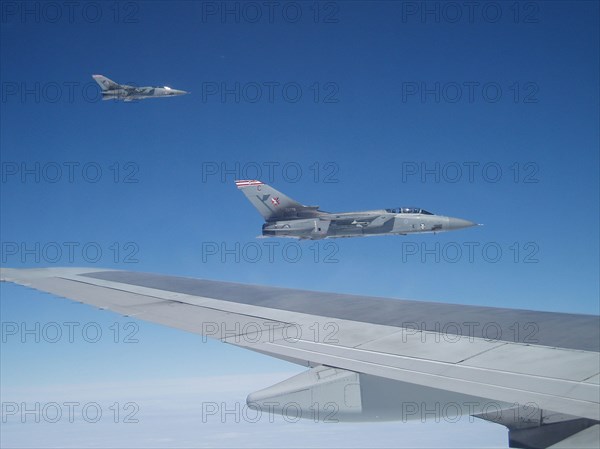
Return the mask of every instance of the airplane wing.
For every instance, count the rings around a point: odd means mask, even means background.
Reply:
[[[510,447],[597,447],[600,439],[600,318],[596,316],[531,311],[378,298],[212,281],[135,272],[81,268],[3,269],[1,279],[126,315],[218,339],[224,342],[307,366],[306,372],[248,396],[248,406],[284,412],[289,404],[314,413],[314,406],[341,421],[407,420],[446,416],[470,415],[508,426]]]

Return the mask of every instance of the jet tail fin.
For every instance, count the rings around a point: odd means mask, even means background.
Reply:
[[[317,213],[315,207],[309,207],[305,206],[266,184],[257,180],[235,180],[236,185],[263,217],[267,221],[275,220],[279,218],[296,217],[305,210],[309,210],[313,213]]]
[[[92,75],[93,79],[97,82],[102,90],[103,91],[119,89],[121,86],[117,83],[113,81],[102,75]]]

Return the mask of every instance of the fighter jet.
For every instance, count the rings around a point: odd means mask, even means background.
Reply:
[[[91,75],[100,86],[102,90],[102,100],[122,100],[126,102],[143,99],[150,98],[167,97],[188,94],[186,91],[173,89],[167,86],[161,87],[137,87],[126,85],[121,85],[109,79],[102,75]]]
[[[236,185],[265,219],[262,229],[262,237],[285,237],[312,240],[328,238],[354,237],[391,234],[396,235],[404,235],[416,233],[434,233],[462,229],[477,225],[476,223],[463,219],[437,215],[420,208],[412,207],[403,207],[365,211],[338,213],[331,213],[319,210],[319,206],[305,206],[259,180],[236,180]]]

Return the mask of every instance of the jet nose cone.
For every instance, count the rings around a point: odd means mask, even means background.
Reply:
[[[458,218],[454,218],[450,217],[448,219],[448,229],[453,230],[466,228],[474,226],[478,226],[476,225],[478,224],[471,221]]]

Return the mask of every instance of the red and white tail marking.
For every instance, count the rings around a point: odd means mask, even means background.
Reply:
[[[239,189],[250,186],[256,186],[263,185],[263,182],[256,180],[236,180],[235,183],[236,185]]]

